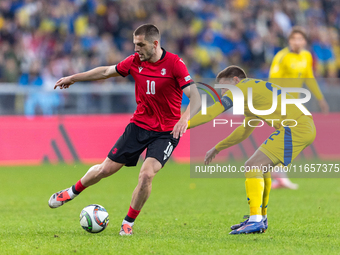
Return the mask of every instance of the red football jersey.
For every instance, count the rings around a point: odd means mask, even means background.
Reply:
[[[116,66],[116,71],[124,77],[128,75],[132,75],[135,81],[135,92],[137,108],[130,120],[138,126],[145,129],[159,132],[172,131],[174,126],[181,117],[181,106],[183,89],[193,83],[185,64],[177,55],[167,52],[163,48],[163,53],[161,59],[154,63],[146,61],[141,62],[138,53],[128,57]]]

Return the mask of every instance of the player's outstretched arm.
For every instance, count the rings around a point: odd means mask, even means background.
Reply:
[[[329,113],[329,108],[328,104],[324,98],[322,93],[316,80],[314,77],[310,77],[312,78],[307,78],[305,79],[305,83],[308,88],[318,101],[318,103],[322,112],[322,113],[327,114]]]
[[[200,112],[193,116],[188,123],[188,128],[192,128],[203,124],[208,122],[212,120],[220,114],[225,111],[225,109],[223,105],[219,102],[216,102],[215,104],[207,108],[207,111],[205,115],[204,115]]]
[[[326,100],[324,98],[320,100],[319,99],[318,103],[322,113],[327,114],[329,113],[329,106]]]
[[[329,113],[329,108],[328,104],[324,98],[324,97],[316,80],[314,76],[313,67],[313,59],[311,54],[308,54],[307,59],[307,67],[305,83],[308,88],[311,92],[316,98],[321,109],[322,113],[327,114]]]
[[[241,142],[247,138],[252,133],[256,126],[250,126],[246,125],[244,128],[244,126],[240,126],[235,129],[228,137],[221,141],[215,146],[207,152],[204,161],[204,162],[207,166],[215,157],[221,150],[228,148]],[[246,118],[245,119],[245,123],[248,123],[248,121],[253,118],[248,117]]]
[[[55,90],[58,86],[61,89],[65,89],[76,82],[85,81],[91,81],[105,79],[112,77],[114,77],[119,76],[119,75],[116,70],[116,66],[114,65],[112,66],[103,66],[92,69],[86,72],[75,74],[70,76],[64,77],[58,80],[55,85],[54,88]]]
[[[187,108],[183,114],[182,114],[181,118],[176,124],[171,134],[173,134],[173,137],[177,139],[183,135],[186,131],[188,126],[188,122],[192,116],[194,116],[199,110],[201,106],[201,102],[199,93],[195,84],[193,84],[183,89],[184,94],[190,99],[190,103],[188,104]]]

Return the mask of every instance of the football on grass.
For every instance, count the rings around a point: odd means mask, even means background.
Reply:
[[[109,217],[108,213],[105,208],[100,205],[96,204],[92,204],[92,205],[87,206],[81,211],[80,216],[80,224],[85,231],[92,233],[98,233],[104,230],[107,226],[109,222]]]

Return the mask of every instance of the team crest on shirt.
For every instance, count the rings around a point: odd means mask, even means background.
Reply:
[[[139,69],[139,73],[142,71],[143,67],[139,66],[138,69]]]
[[[161,71],[161,74],[164,75],[166,74],[166,69],[164,67]]]

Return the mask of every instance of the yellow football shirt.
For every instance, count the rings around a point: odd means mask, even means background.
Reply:
[[[282,87],[302,87],[304,83],[315,97],[319,100],[323,100],[323,95],[321,92],[317,82],[315,79],[313,71],[313,61],[311,53],[307,50],[303,50],[298,54],[293,52],[287,47],[278,52],[275,56],[272,62],[269,74],[269,81],[279,85]],[[300,93],[291,93],[292,97],[298,98]],[[296,78],[294,79],[281,79],[283,78]]]

